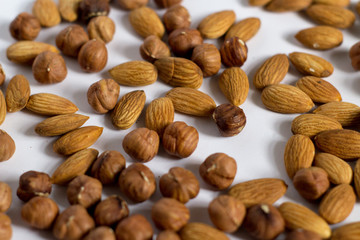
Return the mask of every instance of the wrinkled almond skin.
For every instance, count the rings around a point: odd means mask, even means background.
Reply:
[[[27,171],[20,176],[19,181],[19,186],[16,193],[19,199],[20,199],[25,202],[26,202],[35,197],[40,196],[46,197],[49,196],[52,190],[52,185],[50,177],[48,174],[42,172],[32,171]]]
[[[57,53],[54,53],[50,51],[46,51],[39,54],[35,59],[32,66],[32,70],[34,79],[41,83],[46,84],[50,84],[62,82],[66,78],[67,74],[67,69],[65,61],[61,55]]]
[[[153,35],[151,35],[145,38],[143,43],[140,47],[140,53],[143,59],[152,63],[159,59],[163,57],[170,57],[171,55],[169,47],[157,36]]]
[[[62,53],[68,56],[75,57],[77,57],[81,48],[85,43],[89,41],[89,37],[83,27],[77,24],[73,24],[60,31],[56,37],[56,46],[60,49]]]
[[[9,218],[5,213],[1,213],[0,211],[0,235],[1,235],[3,240],[11,240],[12,238],[12,229],[10,216]]]
[[[132,10],[141,7],[146,6],[149,0],[118,0],[116,1],[121,8],[125,10]]]
[[[290,1],[286,0],[272,0],[267,6],[266,4],[266,8],[268,11],[279,12],[295,11],[299,11],[304,9],[310,6],[312,2],[312,0],[294,0]]]
[[[78,64],[79,62],[81,68],[86,72],[98,72],[102,70],[106,65],[108,58],[108,54],[107,49],[105,45],[102,41],[97,41],[96,38],[85,43],[81,48],[78,55]]]
[[[101,80],[96,82],[91,85],[88,90],[87,94],[87,98],[88,102],[90,105],[96,112],[101,113],[106,113],[114,108],[117,102],[119,96],[120,90],[120,86],[112,79],[103,79]]]
[[[190,222],[192,223],[188,223],[185,227],[180,230],[179,234],[182,240],[197,240],[201,239],[214,240],[229,240],[229,239],[225,233],[221,231],[206,224],[202,223],[194,222]]]
[[[10,81],[7,86],[5,98],[8,113],[9,112],[16,112],[22,110],[26,105],[30,96],[30,86],[29,82],[25,76],[23,75],[15,75]]]
[[[33,15],[26,12],[24,12],[17,15],[17,16],[11,23],[9,28],[10,30],[11,36],[17,40],[34,40],[38,35],[41,29],[40,23],[38,19],[34,16]]]
[[[299,31],[295,36],[296,39],[305,46],[312,49],[319,50],[326,50],[331,49],[337,47],[342,44],[343,39],[343,35],[341,31],[333,27],[327,26],[317,26],[315,27],[309,28]]]
[[[335,229],[332,234],[331,240],[344,240],[342,239],[354,240],[358,239],[360,236],[360,222],[358,221],[356,222],[349,223]]]
[[[160,38],[162,38],[165,32],[165,28],[159,17],[156,12],[152,9],[148,7],[144,6],[133,10],[130,12],[129,19],[130,23],[135,31],[136,32],[142,37],[145,38],[151,35],[155,35],[159,37]]]
[[[230,27],[225,36],[225,40],[229,39],[233,37],[237,37],[243,41],[246,42],[255,36],[258,31],[259,31],[261,24],[261,22],[259,18],[254,17],[250,17],[242,20],[236,23]]]
[[[215,45],[207,43],[202,43],[204,44],[197,45],[193,50],[191,60],[197,64],[201,69],[204,77],[207,77],[215,75],[220,69],[221,67],[221,56],[219,51]]]
[[[318,56],[306,53],[300,52],[293,52],[288,55],[291,62],[299,72],[306,75],[310,75],[316,77],[326,77],[330,76],[333,72],[334,68],[332,64],[326,60]]]
[[[91,39],[95,39],[100,40],[106,43],[108,43],[112,40],[115,33],[115,24],[112,19],[106,16],[97,16],[99,17],[92,18],[89,23],[88,22],[87,29],[89,34],[89,38]]]
[[[229,67],[233,67],[237,66],[240,67],[244,64],[247,59],[247,55],[248,49],[246,44],[244,41],[237,37],[233,37],[226,40],[225,40],[220,49],[221,59],[222,63],[226,66]]]
[[[59,24],[61,21],[61,17],[58,8],[56,4],[53,0],[36,0],[33,6],[32,11],[33,15],[38,19],[42,27],[52,27]]]
[[[117,239],[131,240],[135,239],[138,240],[152,240],[154,232],[150,223],[143,215],[138,214],[134,214],[126,218],[118,224],[115,231]]]
[[[194,29],[178,28],[180,29],[176,29],[171,32],[168,38],[169,45],[171,48],[173,53],[177,56],[182,57],[186,57],[191,56],[193,49],[198,45],[202,44],[203,42],[202,36],[198,30]]]
[[[313,0],[313,3],[316,4],[318,4],[333,5],[337,6],[346,7],[350,4],[350,0]]]
[[[220,76],[219,81],[219,85],[220,89],[225,96],[232,105],[238,106],[244,103],[248,95],[249,89],[249,82],[248,78],[246,74],[241,68],[237,67],[233,67],[231,68],[225,69]]]
[[[163,21],[166,29],[168,33],[169,33],[176,29],[183,28],[189,28],[191,23],[191,18],[189,13],[188,10],[184,7],[180,5],[175,5],[167,9],[163,16]]]
[[[4,121],[6,116],[7,110],[7,106],[6,102],[5,97],[2,91],[0,89],[0,126]]]
[[[78,13],[79,5],[82,0],[59,0],[59,11],[61,16],[64,20],[69,22],[73,22],[78,19]]]
[[[16,147],[15,144],[14,140],[12,139],[10,135],[9,135],[4,131],[0,129],[0,162],[9,160],[13,155],[15,152]]]
[[[6,212],[10,207],[12,203],[12,192],[11,188],[8,184],[4,182],[0,182],[0,212]]]
[[[146,127],[157,132],[160,138],[164,137],[163,136],[163,133],[166,127],[173,122],[174,118],[174,107],[172,102],[170,98],[166,97],[162,97],[154,100],[149,104],[146,110],[145,121],[145,123]]]
[[[204,38],[215,39],[220,37],[226,33],[226,32],[231,26],[234,23],[236,16],[235,12],[231,10],[223,10],[225,11],[216,12],[211,14],[206,17],[199,23],[198,28],[201,34]]]

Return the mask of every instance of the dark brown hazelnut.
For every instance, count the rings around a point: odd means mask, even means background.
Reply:
[[[1,144],[0,153],[0,162],[9,160],[13,155],[15,153],[16,147],[14,140],[13,140],[9,134],[4,131],[0,129],[0,141],[2,145]],[[0,94],[3,99],[3,95],[1,90],[0,89]],[[0,117],[0,122],[1,124],[4,120],[4,117],[2,120]]]
[[[156,187],[155,177],[152,171],[147,167],[143,164],[139,163],[134,163],[122,171],[119,178],[119,185],[122,192],[134,202],[142,202],[150,198],[154,194]]]
[[[181,229],[188,222],[190,217],[190,213],[187,207],[182,203],[172,198],[162,198],[153,205],[151,213],[152,218],[155,224],[159,229],[163,229],[177,231]]]
[[[82,0],[79,5],[79,11],[81,14],[81,19],[85,22],[89,21],[92,18],[99,16],[107,16],[109,13],[110,9],[108,0]]]
[[[190,156],[195,150],[197,146],[199,139],[199,135],[197,130],[193,126],[188,126],[185,122],[177,121],[170,124],[165,128],[162,140],[162,144],[166,152],[171,155],[176,156],[180,158],[185,158]]]
[[[1,64],[0,65],[0,87],[5,81],[6,76],[3,68]]]
[[[89,234],[82,240],[116,240],[115,234],[112,228],[105,226],[100,226],[90,231]]]
[[[56,46],[61,50],[63,54],[73,57],[77,57],[82,45],[83,45],[90,40],[89,39],[88,34],[87,34],[82,26],[75,24],[74,24],[67,27],[60,32],[56,37]]]
[[[91,85],[88,90],[87,95],[88,102],[90,105],[96,112],[101,113],[106,113],[114,108],[117,102],[119,96],[120,90],[120,86],[112,79],[103,79],[101,80],[96,82]]]
[[[194,198],[198,195],[200,188],[199,183],[194,174],[190,171],[186,169],[179,167],[174,167],[169,170],[169,173],[163,175],[160,179],[159,183],[160,191],[164,197],[168,197],[173,198],[181,202],[182,203],[187,203],[190,199]]]
[[[352,66],[355,71],[360,70],[360,42],[356,42],[350,49],[349,52],[349,58],[350,56]]]
[[[88,22],[87,29],[89,34],[89,38],[91,39],[95,39],[103,41],[106,43],[110,42],[112,40],[115,33],[115,24],[112,19],[106,16],[97,16],[99,17],[92,18],[89,23]]]
[[[60,54],[49,51],[46,51],[39,54],[35,59],[32,66],[32,70],[34,78],[39,82],[45,84],[49,84],[62,82],[66,78],[67,74],[67,69],[65,61]]]
[[[219,190],[227,189],[232,183],[236,175],[237,169],[237,165],[235,159],[231,157],[224,153],[215,153],[206,158],[206,160],[199,166],[199,172],[204,181]]]
[[[102,70],[106,65],[108,57],[108,54],[106,46],[105,46],[104,42],[94,39],[87,42],[82,46],[78,55],[78,61],[82,69],[87,72],[98,72]]]
[[[21,215],[22,219],[33,227],[39,229],[47,229],[51,228],[53,223],[58,215],[59,209],[56,203],[51,199],[47,197],[39,197],[41,196],[33,198],[23,205],[21,211]]]
[[[298,170],[294,176],[293,181],[294,186],[301,196],[308,200],[315,200],[320,198],[329,188],[330,184],[327,172],[321,168],[317,167],[311,167],[309,168],[305,168]]]
[[[180,3],[183,1],[181,0],[155,0],[155,2],[159,8],[167,8]]]
[[[129,211],[128,206],[125,200],[124,200],[119,196],[114,195],[109,197],[102,201],[96,206],[94,214],[94,218],[97,225],[99,225],[112,226],[128,216],[129,215]]]
[[[212,116],[215,122],[216,123],[221,135],[225,137],[229,137],[234,136],[238,134],[242,131],[246,124],[246,117],[244,111],[239,107],[232,104],[222,104],[215,108],[215,109]]]
[[[197,64],[201,69],[204,77],[208,77],[217,74],[221,67],[221,58],[220,53],[216,46],[212,44],[206,43],[202,43],[204,44],[198,45],[193,49],[191,60]]]
[[[297,229],[292,231],[287,234],[285,240],[320,240],[322,239],[317,233],[302,229]]]
[[[271,205],[265,204],[260,204],[252,206],[248,210],[243,225],[246,231],[253,237],[257,239],[266,240],[271,240],[277,237],[281,233],[285,230],[285,222],[281,214],[278,209]]]
[[[169,47],[157,36],[153,35],[149,35],[151,36],[146,37],[143,43],[140,47],[140,53],[143,59],[152,63],[159,59],[163,57],[170,57],[171,55]]]
[[[221,57],[222,62],[225,66],[230,67],[238,66],[239,67],[243,65],[247,58],[247,54],[248,50],[246,43],[244,41],[237,37],[232,37],[232,38],[225,40],[220,49]]]
[[[73,205],[78,204],[83,206],[86,208],[88,208],[92,206],[101,200],[102,190],[102,185],[100,181],[95,178],[90,177],[85,175],[80,175],[82,176],[78,176],[71,181],[68,186],[67,191],[67,198],[70,204]]]
[[[115,233],[116,233],[117,240],[151,240],[153,237],[153,230],[151,225],[147,219],[143,216],[139,214],[135,214],[126,218],[117,225]]]
[[[132,131],[125,136],[123,140],[122,145],[125,151],[129,156],[135,160],[142,162],[147,162],[151,160],[155,157],[158,152],[159,145],[160,141],[158,134],[154,131],[147,128],[139,128]]]
[[[175,5],[167,9],[167,10],[163,16],[163,21],[166,29],[168,33],[171,33],[173,30],[183,28],[189,28],[191,24],[191,18],[189,13],[187,9],[184,7],[180,5]]]
[[[17,190],[17,196],[22,200],[26,202],[30,200],[32,198],[36,196],[47,196],[51,193],[52,187],[52,185],[51,180],[49,175],[45,173],[33,171],[28,171],[21,175],[19,181],[19,186]]]
[[[5,214],[0,212],[0,235],[2,240],[11,240],[12,236],[12,234],[11,219]]]
[[[99,180],[103,184],[111,184],[116,182],[118,177],[119,177],[120,173],[125,167],[126,163],[125,159],[121,153],[117,151],[105,151],[100,155],[94,163],[91,169],[91,175]]]
[[[18,40],[34,40],[38,35],[41,29],[41,26],[39,20],[34,16],[33,15],[26,12],[22,12],[24,13],[21,13],[11,22],[10,27],[10,32],[12,36],[12,37]]]
[[[12,201],[12,192],[11,188],[8,184],[4,182],[0,182],[0,212],[5,212],[10,208]]]
[[[181,28],[182,29],[177,29],[171,32],[168,39],[169,44],[174,54],[181,57],[187,57],[191,56],[193,48],[203,43],[203,39],[199,31],[195,29],[191,29]]]
[[[145,6],[146,6],[149,0],[117,0],[117,2],[121,8],[127,10],[131,10]]]
[[[156,240],[181,240],[180,236],[174,231],[170,230],[163,230],[165,231],[161,231],[157,236]]]

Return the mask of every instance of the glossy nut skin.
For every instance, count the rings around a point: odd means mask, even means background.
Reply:
[[[87,42],[82,46],[78,55],[78,61],[80,65],[81,68],[86,72],[98,72],[102,70],[106,65],[108,57],[108,53],[105,45],[102,41],[98,41],[94,39]]]
[[[222,104],[215,108],[215,109],[212,116],[215,123],[216,123],[221,135],[225,137],[229,137],[237,135],[242,131],[246,124],[246,117],[244,112],[240,107],[230,104]]]
[[[36,196],[48,196],[51,192],[52,188],[52,184],[49,175],[45,173],[34,171],[28,171],[21,175],[19,181],[19,186],[17,190],[17,195],[21,200],[26,202],[30,200],[32,198]]]
[[[5,213],[1,213],[0,211],[0,235],[2,238],[2,240],[11,240],[12,238],[12,229],[10,216],[9,218]]]
[[[101,227],[97,227],[89,232],[89,234],[82,240],[116,240],[115,234],[112,228],[104,226],[99,226]]]
[[[39,82],[45,84],[50,84],[62,82],[66,78],[67,74],[67,69],[65,61],[60,54],[49,51],[46,51],[39,54],[35,59],[32,66],[32,70],[34,78]]]
[[[353,66],[354,70],[360,70],[360,42],[357,42],[351,47],[349,52],[349,56],[351,60],[352,68]]]
[[[6,212],[10,207],[12,203],[12,192],[11,188],[8,184],[4,182],[0,182],[0,212]]]
[[[60,31],[56,37],[56,46],[60,49],[62,53],[68,56],[75,57],[77,57],[81,48],[89,39],[88,35],[82,26],[81,26],[77,24],[73,24]]]
[[[117,0],[118,5],[123,9],[126,10],[131,10],[142,7],[143,6],[148,5],[146,4],[150,1],[148,0]]]
[[[96,206],[94,214],[94,218],[97,225],[99,225],[112,226],[128,216],[129,215],[129,211],[127,203],[119,196],[114,195],[109,197],[102,201]]]
[[[247,55],[248,49],[246,43],[237,37],[232,37],[232,38],[225,40],[220,49],[221,56],[222,62],[225,66],[230,67],[234,67],[236,66],[241,67],[247,59]]]
[[[146,37],[143,43],[140,47],[140,54],[144,60],[148,61],[152,63],[159,59],[159,58],[166,57],[170,57],[171,55],[169,47],[157,36],[155,35],[151,35],[147,37]]]
[[[72,205],[79,204],[85,207],[86,208],[88,208],[94,205],[101,200],[102,190],[102,185],[100,181],[95,178],[90,177],[85,175],[81,175],[73,179],[69,184],[67,190],[67,198],[70,204]]]
[[[171,32],[168,39],[169,44],[174,54],[181,57],[191,56],[192,51],[194,47],[203,43],[203,39],[199,31],[195,29],[180,28],[182,29],[177,29]]]
[[[110,9],[108,0],[82,0],[79,5],[79,11],[81,14],[81,19],[85,22],[89,21],[91,18],[99,16],[107,16],[109,13]]]
[[[111,184],[116,182],[122,170],[125,169],[126,163],[125,159],[121,153],[117,151],[111,150],[113,151],[106,151],[101,154],[93,164],[91,170],[91,176],[92,176],[98,179],[103,184]]]
[[[191,23],[191,18],[189,13],[187,9],[184,7],[180,5],[175,5],[167,9],[163,16],[163,21],[166,29],[168,33],[171,33],[173,30],[183,28],[189,28]]]
[[[159,8],[167,8],[180,3],[183,1],[181,0],[155,0],[155,2]]]
[[[191,60],[197,64],[201,69],[204,77],[207,77],[215,75],[220,70],[221,66],[221,56],[219,51],[215,45],[207,43],[202,43],[204,44],[198,45],[193,49]]]
[[[119,96],[120,90],[120,86],[112,79],[101,79],[90,86],[87,92],[87,98],[88,102],[90,105],[96,112],[101,113],[106,113],[114,108],[117,102]]]
[[[150,223],[149,222],[144,216],[139,214],[135,214],[126,218],[118,224],[115,231],[117,239],[118,240],[151,240],[153,237],[153,230]]]
[[[91,39],[95,39],[103,41],[103,42],[108,43],[112,40],[115,33],[115,25],[114,21],[110,18],[106,16],[97,16],[99,17],[92,18],[89,23],[88,22],[87,29],[89,34],[89,38]]]
[[[34,40],[38,35],[41,29],[41,26],[39,20],[34,16],[33,15],[26,12],[24,12],[17,15],[17,16],[10,24],[9,30],[13,38],[17,40]]]

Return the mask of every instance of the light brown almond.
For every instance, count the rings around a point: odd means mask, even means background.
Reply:
[[[166,93],[166,97],[170,98],[174,106],[175,111],[191,115],[198,116],[211,116],[216,107],[214,100],[207,94],[195,89],[191,88],[182,87],[178,87],[172,89]]]
[[[59,24],[61,20],[60,14],[56,4],[53,0],[36,0],[33,6],[32,11],[33,15],[38,19],[42,27],[51,27]]]
[[[141,7],[136,9],[135,9],[130,12],[129,19],[132,26],[137,33],[144,38],[145,38],[151,35],[155,35],[159,37],[160,39],[164,35],[165,29],[163,24],[161,20],[157,14],[154,10],[148,7]]]
[[[224,11],[216,12],[211,14],[206,17],[199,23],[198,28],[201,34],[204,38],[215,39],[220,37],[226,33],[226,32],[231,26],[234,23],[236,16],[235,12],[231,10],[226,10]]]
[[[0,87],[5,81],[6,75],[3,68],[1,64],[0,65]]]
[[[59,0],[59,11],[61,16],[65,21],[72,22],[78,19],[78,13],[79,3],[83,0]]]
[[[289,67],[289,61],[286,55],[284,54],[277,54],[267,59],[257,71],[253,79],[253,82],[256,88],[261,89],[267,86],[274,84],[280,83],[284,78],[288,71]]]
[[[246,74],[241,68],[237,67],[233,67],[227,69],[223,71],[219,79],[219,86],[221,90],[225,96],[229,101],[231,103],[236,106],[238,106],[244,103],[248,95],[249,89],[249,82],[248,78]]]
[[[237,37],[242,40],[246,42],[247,41],[254,37],[259,30],[261,25],[261,22],[259,18],[254,17],[250,17],[242,20],[231,26],[225,36],[225,40],[229,39],[233,37]]]
[[[99,138],[103,131],[103,127],[91,126],[85,126],[87,127],[82,127],[71,131],[67,133],[61,137],[53,144],[53,148],[54,152],[64,155],[69,155],[84,149],[90,146],[95,143],[98,138]]]
[[[313,0],[313,4],[319,4],[332,5],[345,7],[349,5],[350,4],[350,0]]]
[[[346,224],[335,229],[332,234],[331,239],[332,240],[356,240],[360,239],[360,221],[358,222],[354,222]]]
[[[179,234],[182,240],[198,240],[202,239],[211,240],[229,240],[229,239],[225,233],[213,227],[203,223],[194,222],[186,224],[180,231]]]
[[[304,9],[310,6],[312,2],[312,0],[290,0],[292,1],[286,0],[272,0],[267,6],[266,4],[266,8],[268,11],[279,12],[295,11],[299,11]]]
[[[249,0],[249,5],[254,6],[263,6],[269,3],[271,0]]]
[[[164,129],[165,130],[166,126],[173,122],[174,120],[174,106],[171,99],[167,97],[163,97],[154,100],[149,104],[146,110],[145,121],[145,126],[148,128],[157,132],[160,138],[162,138],[163,134]]]
[[[343,39],[343,35],[341,31],[333,27],[327,26],[317,26],[315,27],[309,28],[299,31],[295,36],[296,39],[305,46],[311,48],[311,49],[322,50],[326,50],[331,49],[337,47],[342,43]]]
[[[318,56],[306,53],[300,52],[293,52],[289,54],[289,58],[291,62],[300,73],[317,77],[326,77],[330,76],[333,72],[334,68],[332,64],[326,60]]]
[[[30,86],[29,82],[25,76],[23,75],[15,75],[10,81],[7,87],[6,92],[5,100],[6,100],[7,111],[10,112],[14,112],[22,110],[26,105],[30,96]]]
[[[287,184],[283,180],[274,178],[260,178],[262,179],[257,179],[239,183],[231,187],[228,194],[243,202],[247,208],[248,207],[262,203],[270,204],[271,205],[284,195],[287,189]]]
[[[0,162],[6,161],[10,159],[13,155],[15,153],[16,147],[14,140],[11,137],[8,133],[0,129]],[[0,93],[1,95],[1,90]]]
[[[0,126],[4,121],[6,116],[6,112],[7,110],[5,98],[2,91],[1,90],[0,88]]]
[[[298,88],[290,85],[280,84],[274,84],[276,85],[271,85],[265,88],[262,93],[261,98],[264,105],[270,110],[275,112],[284,113],[304,113],[310,111],[314,106],[314,104],[310,97]]]
[[[357,196],[360,198],[360,159],[358,159],[355,165],[354,172],[354,185]]]

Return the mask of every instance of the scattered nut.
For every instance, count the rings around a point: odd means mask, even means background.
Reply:
[[[83,0],[59,0],[59,11],[61,16],[63,20],[70,22],[73,22],[77,20],[78,18],[78,13],[80,2]]]
[[[99,17],[92,18],[88,24],[87,28],[89,35],[90,39],[95,39],[104,41],[106,43],[110,42],[113,38],[115,31],[115,24],[112,19],[106,16],[97,16]]]
[[[15,144],[14,140],[12,139],[10,135],[9,135],[4,131],[0,129],[0,141],[1,145],[0,150],[0,162],[9,160],[13,155],[15,152],[16,147]],[[1,93],[0,93],[1,96],[3,94]]]
[[[49,51],[46,51],[39,54],[35,59],[32,66],[32,70],[34,78],[39,82],[45,84],[49,84],[61,82],[66,78],[67,74],[67,69],[65,61],[60,54]]]
[[[225,40],[220,49],[222,63],[227,66],[230,67],[238,66],[239,67],[243,65],[247,58],[247,54],[248,50],[246,43],[244,41],[237,37],[232,37],[232,38]]]
[[[171,55],[169,47],[157,36],[153,35],[149,35],[151,36],[146,37],[143,43],[140,47],[140,53],[143,59],[152,63],[159,59],[163,57],[170,57]]]
[[[119,196],[114,195],[116,196],[111,196],[106,199],[102,201],[96,206],[94,214],[94,218],[97,225],[114,226],[112,225],[116,224],[129,215],[129,211],[127,203]]]
[[[78,55],[78,61],[82,69],[87,72],[98,72],[102,70],[105,66],[107,62],[108,57],[108,53],[105,44],[101,41],[97,41],[96,38],[85,43],[81,48]]]
[[[322,239],[317,233],[302,229],[296,229],[287,234],[285,240],[320,240]]]
[[[32,171],[28,171],[21,175],[19,181],[19,186],[17,190],[17,195],[22,201],[26,202],[30,200],[32,198],[38,196],[43,196],[47,197],[51,192],[52,188],[52,184],[50,180],[50,176],[47,174],[42,172]]]
[[[103,79],[101,80],[96,82],[91,85],[88,90],[87,95],[88,102],[90,105],[96,112],[101,113],[105,113],[113,109],[115,106],[117,102],[119,96],[120,90],[120,86],[112,79]]]
[[[0,65],[0,87],[5,81],[6,76],[3,68],[1,64]]]
[[[42,27],[52,27],[59,24],[61,21],[61,17],[55,1],[51,0],[36,0],[33,5],[32,12],[34,16],[38,19]]]
[[[168,38],[169,44],[173,52],[176,56],[184,57],[191,56],[193,48],[203,43],[203,39],[199,31],[195,29],[190,29],[180,28],[182,29],[177,29],[171,32]]]
[[[353,66],[354,70],[360,70],[360,42],[357,42],[351,47],[349,52],[349,56],[351,60],[352,68]],[[360,4],[359,5],[360,7]]]
[[[125,167],[126,163],[125,159],[121,153],[117,151],[106,151],[101,154],[93,164],[91,170],[91,175],[96,178],[99,179],[102,184],[108,184],[115,183],[121,172]]]
[[[126,240],[151,240],[153,236],[153,230],[150,223],[147,221],[145,217],[139,214],[135,214],[126,218],[118,224],[115,231],[117,239]]]
[[[212,44],[206,43],[202,43],[204,44],[197,45],[193,50],[191,60],[194,62],[199,66],[203,73],[203,77],[207,77],[215,75],[220,70],[221,66],[221,58],[220,53],[216,46]]]
[[[8,184],[4,182],[0,182],[0,214],[1,212],[5,212],[10,208],[12,201],[12,192],[11,188]]]
[[[115,234],[113,230],[109,227],[104,226],[100,226],[90,231],[89,234],[84,237],[83,240],[116,240]]]
[[[88,34],[87,34],[82,26],[75,24],[74,24],[67,27],[57,34],[56,39],[56,46],[60,49],[63,54],[73,57],[77,57],[81,48],[85,43],[89,41],[89,39]]]
[[[225,137],[229,137],[234,136],[238,134],[242,131],[246,124],[246,117],[243,110],[239,107],[231,104],[221,104],[214,110],[213,115],[212,115],[215,122],[216,123],[221,135]]]
[[[167,9],[167,10],[163,16],[163,21],[166,29],[168,33],[171,33],[173,30],[181,28],[189,28],[191,23],[191,18],[189,13],[187,9],[184,7],[180,5],[175,5],[171,7]]]
[[[33,15],[26,12],[22,12],[24,13],[21,13],[11,22],[10,27],[10,32],[13,38],[17,40],[34,40],[38,35],[41,29],[40,23],[38,19],[34,16]]]
[[[174,231],[170,230],[163,230],[165,231],[161,231],[157,236],[156,240],[181,240],[179,235]]]
[[[5,214],[0,212],[0,235],[2,240],[11,240],[12,236],[12,234],[11,219]]]
[[[167,8],[177,4],[181,3],[182,0],[155,0],[155,2],[159,8]]]
[[[117,0],[117,2],[121,8],[125,9],[126,10],[132,10],[147,5],[147,4],[149,0]]]
[[[81,14],[81,19],[85,22],[89,21],[92,18],[99,16],[107,16],[109,13],[110,9],[108,0],[82,0],[80,3],[79,7],[79,11]]]
[[[67,198],[70,204],[72,205],[79,204],[86,208],[88,208],[92,206],[101,200],[102,189],[102,185],[100,181],[95,178],[90,177],[85,175],[81,175],[73,179],[69,184],[67,190]]]

